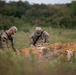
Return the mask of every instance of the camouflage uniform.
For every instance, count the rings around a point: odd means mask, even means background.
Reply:
[[[11,34],[10,39],[8,36],[6,32],[2,32],[1,37],[0,44],[0,48],[8,50],[11,44],[13,45],[13,36]]]
[[[45,31],[44,30],[41,36],[40,36],[35,45],[36,46],[40,45],[41,44],[49,43],[49,34]],[[34,34],[33,32],[30,38],[30,44],[33,45],[34,45],[34,42],[38,36],[35,31]]]
[[[14,46],[13,39],[13,34],[16,33],[17,29],[15,26],[12,26],[11,28],[6,31],[1,32],[0,37],[0,49],[3,49],[8,50],[11,45],[12,47],[12,48],[15,52],[16,50]],[[9,33],[12,31],[12,33],[10,35]]]

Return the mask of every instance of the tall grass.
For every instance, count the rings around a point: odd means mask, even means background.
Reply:
[[[76,30],[66,29],[54,29],[50,27],[43,27],[41,28],[49,33],[50,43],[50,44],[58,42],[65,43],[75,42],[76,40]],[[15,41],[14,41],[17,48],[19,49],[27,47],[30,47],[30,38],[31,34],[35,31],[35,27],[31,27],[31,26],[27,28],[24,28],[27,30],[23,31],[18,31],[15,35],[14,37]]]
[[[31,59],[27,57],[20,54],[15,54],[17,55],[13,54],[14,53],[10,51],[8,52],[3,51],[1,52],[0,53],[0,75],[65,75],[63,74],[68,75],[76,75],[76,63],[64,62],[62,64],[61,60],[60,62],[55,59],[56,60],[48,61],[44,60],[40,61],[41,60],[36,60],[33,54],[32,53],[31,51],[30,55]],[[35,59],[34,60],[34,61],[31,60]]]
[[[59,59],[53,58],[53,60],[52,61],[48,61],[44,59],[42,60],[36,59],[35,55],[33,54],[31,50],[30,51],[30,55],[31,56],[27,57],[21,54],[14,54],[11,49],[9,52],[4,51],[0,51],[0,75],[65,75],[63,74],[68,75],[76,75],[76,62],[67,62],[63,61],[66,59],[64,58],[62,58],[58,60]],[[62,42],[62,43],[75,42],[76,40],[76,30],[64,29],[54,29],[50,27],[42,27],[42,29],[47,31],[49,33],[50,37],[50,45],[51,43]],[[28,47],[30,47],[30,43],[29,45],[30,40],[30,36],[33,31],[34,33],[35,27],[28,27],[28,30],[20,31],[17,32],[14,37],[14,41],[15,45],[18,50]]]

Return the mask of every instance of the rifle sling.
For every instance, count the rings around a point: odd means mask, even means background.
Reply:
[[[43,31],[41,33],[36,39],[33,44],[35,46],[36,43],[41,35],[42,35]]]

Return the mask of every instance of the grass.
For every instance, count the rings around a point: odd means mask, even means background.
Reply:
[[[55,59],[56,60],[48,61],[50,62],[43,60],[45,61],[41,61],[34,59],[35,57],[34,56],[31,52],[30,55],[31,59],[29,59],[29,58],[19,54],[15,55],[11,51],[9,52],[2,51],[1,53],[0,51],[0,75],[65,75],[63,74],[68,75],[75,75],[76,73],[76,63],[65,62],[61,62],[60,60],[60,62]],[[33,55],[33,57],[31,56]],[[33,58],[34,60],[33,62]]]
[[[25,56],[20,54],[16,54],[16,56],[12,51],[11,49],[9,52],[4,51],[0,51],[0,75],[65,75],[63,74],[68,75],[76,75],[76,62],[67,62],[63,61],[66,59],[64,58],[62,58],[59,60],[58,61],[55,57],[52,61],[38,60],[35,59],[35,55],[31,53],[33,52],[31,50],[30,53],[30,58],[29,58]],[[50,27],[42,27],[42,29],[47,31],[49,33],[50,37],[50,44],[58,42],[65,43],[75,42],[76,40],[76,30],[66,29],[54,29]],[[34,32],[35,27],[28,27],[28,31],[27,29],[23,31],[19,31],[15,34],[14,38],[14,42],[16,47],[18,50],[28,47],[30,47],[30,43],[29,45],[30,40],[30,36],[32,33],[33,32]]]
[[[54,29],[50,27],[43,27],[41,28],[49,33],[50,43],[50,44],[59,42],[63,43],[67,43],[74,42],[76,41],[76,30],[66,29]],[[14,38],[15,40],[14,41],[17,48],[20,49],[27,47],[30,47],[30,38],[31,34],[35,31],[35,27],[28,27],[28,32],[26,31],[27,32],[23,31],[19,31],[15,34]]]

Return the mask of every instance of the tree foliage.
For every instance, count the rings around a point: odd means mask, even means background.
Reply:
[[[53,4],[55,5],[50,4],[46,5],[47,4],[31,4],[27,1],[23,2],[20,0],[16,2],[15,1],[11,1],[7,3],[3,0],[0,0],[0,29],[6,29],[13,25],[15,25],[19,28],[23,27],[22,26],[26,28],[27,25],[36,26],[50,26],[56,28],[58,27],[63,28],[63,27],[66,28],[76,28],[76,9],[75,11],[76,5],[76,1],[72,1],[71,3],[63,4]]]

